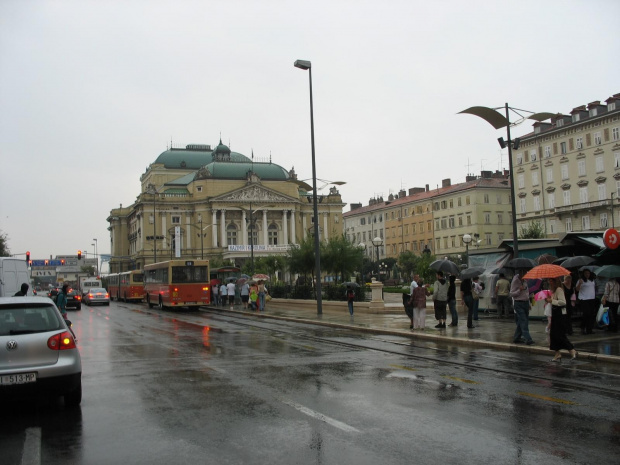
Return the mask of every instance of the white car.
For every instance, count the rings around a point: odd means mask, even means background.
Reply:
[[[110,301],[109,294],[105,288],[92,288],[84,296],[82,300],[85,304],[89,305],[98,304],[106,305],[110,305]]]
[[[74,336],[69,327],[70,323],[64,319],[52,300],[46,297],[0,297],[0,398],[13,396],[29,398],[41,394],[63,396],[66,408],[80,405],[82,397],[81,376],[81,359]]]

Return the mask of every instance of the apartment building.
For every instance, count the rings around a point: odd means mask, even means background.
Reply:
[[[364,253],[370,260],[377,261],[386,257],[385,250],[385,224],[384,219],[385,213],[384,209],[386,204],[381,196],[377,198],[371,198],[368,205],[363,207],[361,203],[351,204],[351,210],[343,215],[343,222],[344,234],[351,243],[356,244],[364,249]],[[375,246],[372,240],[378,237],[381,241],[380,245]]]
[[[557,237],[562,233],[598,230],[604,230],[611,226],[620,224],[620,210],[617,205],[620,192],[620,94],[615,94],[603,103],[596,101],[573,108],[569,115],[558,114],[548,122],[538,122],[533,125],[533,132],[520,138],[520,147],[513,153],[517,222],[519,228],[536,220],[543,225],[548,237]]]

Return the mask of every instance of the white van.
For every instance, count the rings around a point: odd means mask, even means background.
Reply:
[[[94,277],[81,277],[80,280],[80,289],[82,296],[83,296],[89,293],[90,289],[95,288],[103,288],[101,280]]]
[[[12,296],[17,292],[21,290],[22,283],[29,284],[28,296],[33,296],[33,289],[31,283],[31,278],[26,261],[23,259],[8,257],[0,257],[0,297],[8,297]]]

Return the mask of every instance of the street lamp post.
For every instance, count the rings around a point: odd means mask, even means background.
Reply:
[[[377,263],[379,260],[379,248],[383,243],[383,239],[378,236],[373,239],[372,238],[372,242],[375,247],[376,252],[376,256],[375,256]]]
[[[97,238],[94,238],[93,241],[94,241],[95,249],[95,257],[97,262],[96,265],[96,275],[99,276],[98,269],[99,260],[98,249],[98,242]]]
[[[465,234],[462,236],[462,240],[464,244],[465,242],[466,250],[465,259],[465,263],[468,267],[468,251],[469,245],[472,241],[472,236],[469,234]]]
[[[513,145],[515,150],[519,148],[520,138],[512,140],[510,130],[511,125],[509,111],[510,109],[522,118],[513,125],[519,124],[527,118],[540,122],[553,117],[554,113],[543,112],[535,113],[525,110],[517,109],[509,107],[507,102],[505,105],[505,117],[496,110],[503,107],[495,108],[491,108],[479,106],[471,107],[460,112],[477,116],[485,120],[496,129],[506,127],[508,140],[504,141],[502,137],[498,138],[498,142],[502,148],[508,147],[509,169],[509,173],[511,188],[512,228],[513,236],[513,257],[518,257],[518,243],[517,224],[514,176],[514,171],[512,153]],[[519,112],[533,113],[526,117],[522,116]]]
[[[310,108],[311,130],[312,173],[313,187],[313,203],[314,225],[314,249],[315,255],[316,281],[317,314],[322,316],[322,292],[321,279],[320,256],[319,220],[318,215],[316,176],[315,149],[313,111],[312,77],[311,70],[311,62],[306,60],[295,60],[294,66],[303,70],[308,70],[309,75]]]

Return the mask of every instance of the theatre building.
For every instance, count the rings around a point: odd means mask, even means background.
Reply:
[[[140,177],[140,191],[132,205],[112,209],[108,218],[111,246],[110,272],[116,272],[143,268],[145,264],[174,258],[189,259],[221,257],[226,262],[240,267],[252,256],[285,255],[292,245],[313,234],[313,207],[311,186],[304,181],[298,180],[293,168],[287,170],[269,160],[258,161],[231,150],[221,143],[213,150],[210,145],[190,145],[180,148],[171,148],[160,154]],[[324,241],[342,234],[342,210],[344,205],[337,189],[331,186],[329,193],[318,196],[318,215],[320,239]]]

